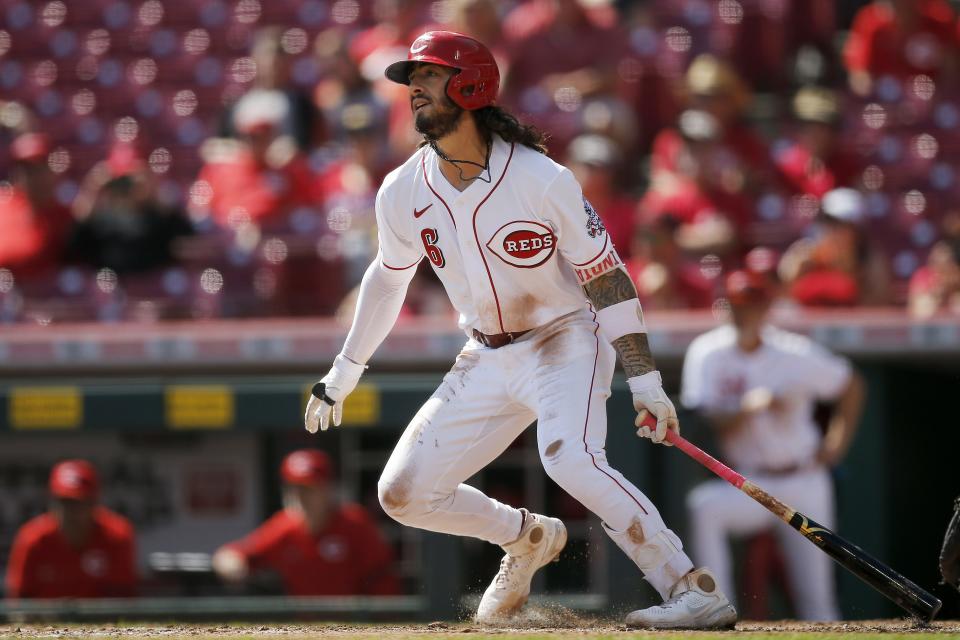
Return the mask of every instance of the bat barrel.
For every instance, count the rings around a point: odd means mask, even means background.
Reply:
[[[857,546],[796,511],[788,524],[796,529],[842,566],[849,570],[867,584],[905,610],[911,615],[925,622],[931,622],[943,604],[938,598]]]

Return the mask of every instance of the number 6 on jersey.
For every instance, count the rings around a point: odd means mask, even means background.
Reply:
[[[421,237],[426,254],[429,259],[437,268],[441,268],[445,266],[445,259],[441,249],[437,246],[438,238],[438,234],[436,229],[426,228],[421,231]]]

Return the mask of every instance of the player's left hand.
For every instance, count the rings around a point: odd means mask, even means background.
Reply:
[[[675,407],[663,389],[660,373],[656,370],[640,376],[631,377],[627,380],[633,395],[634,406],[638,413],[635,424],[639,428],[637,434],[641,437],[650,438],[653,442],[673,446],[665,438],[669,429],[679,434],[679,422]],[[655,430],[642,424],[649,414],[653,415],[657,422]]]
[[[304,417],[306,430],[311,433],[316,433],[318,429],[324,431],[330,426],[331,422],[335,426],[339,426],[341,422],[343,402],[348,395],[353,391],[366,367],[351,361],[342,355],[338,355],[330,371],[313,387],[324,397],[319,397],[313,393],[309,398]]]

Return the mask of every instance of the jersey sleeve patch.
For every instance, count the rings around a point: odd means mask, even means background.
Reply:
[[[605,234],[605,227],[598,213],[589,201],[584,196],[583,198],[584,210],[587,216],[587,220],[586,225],[587,233],[592,239]]]

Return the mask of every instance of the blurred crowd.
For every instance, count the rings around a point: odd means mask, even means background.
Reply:
[[[0,322],[229,317],[347,313],[354,288],[376,250],[373,204],[381,179],[417,146],[404,89],[382,78],[386,64],[403,57],[417,34],[437,27],[472,34],[494,50],[504,75],[500,103],[550,133],[550,155],[572,169],[612,235],[646,305],[655,309],[709,309],[721,291],[722,276],[740,267],[771,274],[793,305],[811,307],[899,305],[919,317],[960,312],[960,175],[960,24],[949,0],[436,0],[184,0],[91,0],[87,2],[0,0]],[[406,314],[452,313],[426,268],[407,298]]]

